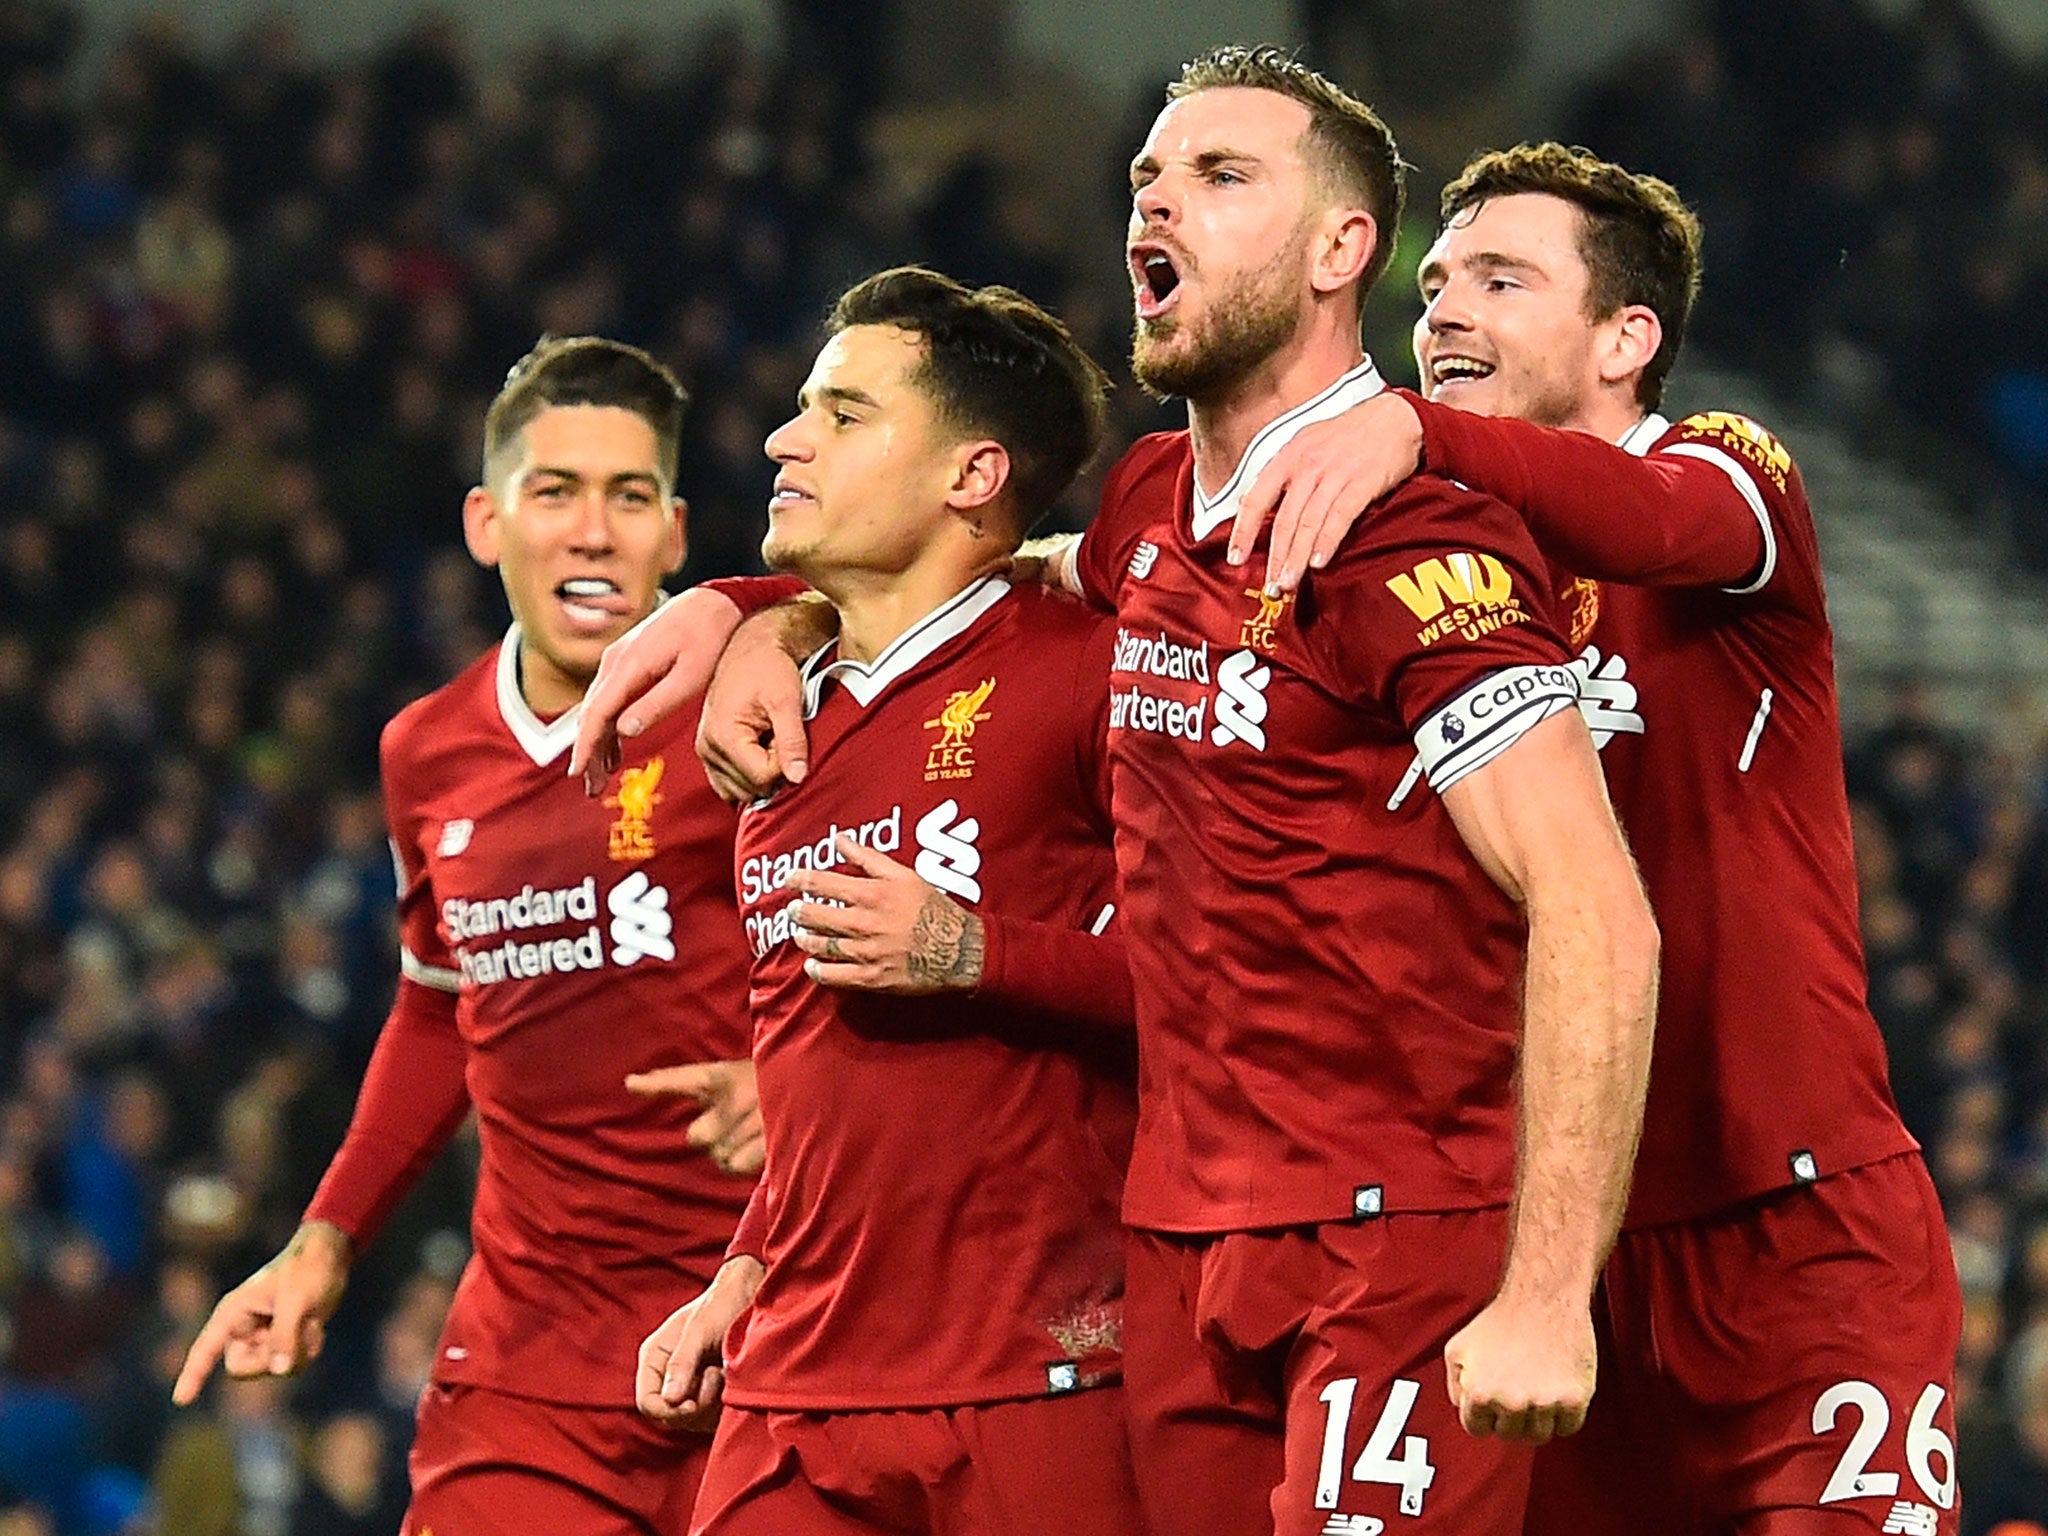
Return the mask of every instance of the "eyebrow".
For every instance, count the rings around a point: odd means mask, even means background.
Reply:
[[[582,471],[566,466],[535,464],[526,471],[527,476],[546,476],[579,483],[589,478]],[[628,470],[606,477],[606,484],[617,485],[630,482],[641,482],[658,489],[660,484],[659,476],[649,471]]]
[[[1482,251],[1465,257],[1460,264],[1466,268],[1486,272],[1504,271],[1526,273],[1538,276],[1547,276],[1547,270],[1535,262],[1503,253]],[[1449,264],[1441,258],[1429,258],[1422,263],[1417,272],[1418,285],[1447,273]]]
[[[828,385],[818,389],[815,394],[808,389],[800,390],[797,397],[797,402],[800,409],[808,408],[815,400],[852,403],[876,409],[881,409],[881,403],[869,394],[856,388],[844,386]]]
[[[1263,163],[1260,157],[1251,153],[1225,147],[1203,151],[1193,157],[1192,163],[1197,172],[1206,172],[1225,164],[1259,165]],[[1136,158],[1129,167],[1132,177],[1149,174],[1156,175],[1160,168],[1160,163],[1154,156],[1147,154]]]

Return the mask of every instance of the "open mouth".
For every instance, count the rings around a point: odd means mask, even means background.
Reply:
[[[1455,385],[1477,382],[1491,376],[1495,371],[1494,365],[1475,358],[1459,355],[1443,354],[1431,359],[1429,366],[1429,381],[1433,392]]]
[[[804,503],[815,502],[815,496],[795,483],[778,476],[775,482],[769,505],[770,514]]]
[[[629,604],[626,594],[618,584],[603,578],[572,578],[559,583],[555,589],[555,595],[572,621],[582,625],[597,626],[605,625],[626,614]]]
[[[1173,257],[1162,247],[1155,245],[1137,245],[1130,248],[1129,256],[1138,313],[1141,318],[1150,319],[1166,311],[1181,282],[1181,271]]]

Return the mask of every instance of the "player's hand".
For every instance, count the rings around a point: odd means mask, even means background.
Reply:
[[[1081,537],[1076,533],[1061,533],[1025,541],[1012,555],[1006,578],[1014,585],[1036,584],[1081,595],[1074,564],[1074,555]]]
[[[726,1260],[711,1284],[698,1298],[675,1311],[643,1341],[639,1354],[634,1398],[641,1414],[667,1428],[709,1433],[715,1428],[722,1401],[723,1379],[722,1350],[726,1334],[757,1291],[766,1270],[758,1261],[743,1255]]]
[[[324,1327],[341,1300],[351,1260],[351,1243],[347,1235],[327,1222],[305,1222],[278,1255],[222,1298],[189,1350],[171,1396],[176,1404],[184,1407],[195,1401],[216,1364],[223,1364],[230,1377],[293,1376],[319,1354],[324,1344]]]
[[[1449,1391],[1465,1429],[1471,1434],[1539,1444],[1577,1432],[1582,1427],[1595,1387],[1596,1347],[1588,1308],[1546,1298],[1532,1305],[1498,1297],[1447,1343],[1445,1350]]]
[[[718,1168],[734,1174],[758,1174],[765,1156],[765,1143],[756,1085],[755,1067],[751,1059],[707,1062],[659,1069],[630,1075],[624,1080],[628,1091],[647,1096],[684,1096],[700,1102],[704,1110],[686,1129],[686,1143],[703,1151]]]
[[[735,631],[708,690],[700,720],[697,749],[714,789],[725,799],[742,805],[765,797],[784,782],[800,783],[808,772],[801,676],[786,647],[784,624],[774,608],[750,618]]]
[[[793,915],[796,943],[809,955],[806,970],[813,980],[833,986],[901,995],[970,991],[981,982],[986,936],[982,921],[902,864],[841,834],[836,845],[842,858],[857,874],[812,869],[793,871],[785,885],[805,898]]]
[[[1267,570],[1267,589],[1273,596],[1296,590],[1308,570],[1325,566],[1368,506],[1416,472],[1421,462],[1423,443],[1420,421],[1411,403],[1389,390],[1329,420],[1304,427],[1266,465],[1244,497],[1230,533],[1228,559],[1234,566],[1245,562],[1269,516],[1272,522]]]
[[[597,796],[621,760],[620,737],[635,737],[670,715],[704,690],[724,648],[741,620],[738,605],[710,588],[693,588],[666,603],[604,649],[596,677],[586,692],[568,767],[569,776],[580,778],[588,795]]]

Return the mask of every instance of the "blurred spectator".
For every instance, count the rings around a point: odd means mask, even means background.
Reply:
[[[292,1512],[300,1491],[299,1428],[285,1408],[287,1384],[271,1377],[221,1381],[212,1412],[196,1411],[171,1430],[154,1473],[153,1487],[161,1528],[186,1536],[292,1536]]]

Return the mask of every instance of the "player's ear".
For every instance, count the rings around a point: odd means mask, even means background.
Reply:
[[[680,496],[670,498],[669,508],[670,512],[664,550],[664,574],[672,574],[681,568],[687,557],[688,548],[687,531],[687,502]]]
[[[473,558],[485,568],[496,568],[500,557],[500,537],[497,502],[492,493],[482,486],[476,486],[467,493],[463,507],[463,522],[465,542]]]
[[[1654,311],[1646,305],[1625,305],[1602,328],[1608,332],[1606,344],[1599,353],[1599,371],[1603,383],[1617,384],[1640,374],[1657,356],[1662,344],[1661,322]]]
[[[954,478],[947,496],[947,504],[956,511],[971,512],[987,507],[998,498],[1010,479],[1011,463],[1007,448],[992,439],[964,443],[954,454]]]
[[[1358,282],[1369,267],[1377,250],[1380,234],[1375,220],[1362,208],[1333,208],[1325,214],[1313,249],[1314,257],[1310,278],[1312,286],[1318,293],[1335,293]]]

